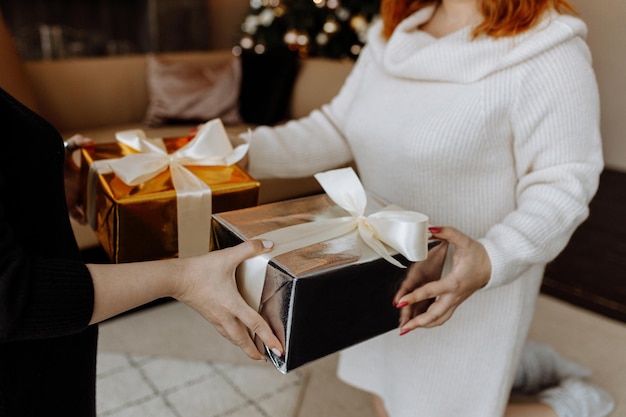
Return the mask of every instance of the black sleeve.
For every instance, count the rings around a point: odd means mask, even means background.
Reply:
[[[94,297],[92,279],[86,266],[81,260],[71,227],[65,203],[63,176],[63,150],[62,141],[57,131],[44,120],[26,108],[0,89],[0,110],[6,125],[0,133],[0,342],[54,337],[78,332],[87,326],[92,314]]]

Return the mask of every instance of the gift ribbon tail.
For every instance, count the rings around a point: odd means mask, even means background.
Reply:
[[[170,168],[174,187],[176,191],[178,235],[178,250],[180,258],[204,254],[210,251],[210,242],[212,202],[212,196],[211,189],[183,165],[171,164]]]
[[[94,161],[89,167],[87,182],[86,199],[86,208],[87,222],[93,230],[97,230],[98,225],[97,222],[96,196],[96,192],[100,175],[112,172],[108,162],[103,160],[104,161]]]

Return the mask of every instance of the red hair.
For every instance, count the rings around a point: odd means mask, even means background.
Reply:
[[[515,35],[523,32],[533,27],[539,20],[543,13],[552,8],[560,13],[567,12],[576,13],[573,7],[565,0],[479,0],[479,8],[484,18],[483,22],[474,29],[473,36],[487,35],[495,38]],[[442,0],[381,0],[381,15],[383,22],[383,37],[389,38],[399,23],[412,13],[429,5],[438,4]]]

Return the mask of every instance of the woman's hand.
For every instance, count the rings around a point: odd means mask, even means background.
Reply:
[[[430,251],[429,258],[425,261],[413,264],[406,279],[396,295],[394,302],[398,308],[402,308],[400,323],[400,335],[405,334],[414,329],[420,327],[430,328],[444,324],[452,315],[458,306],[476,291],[486,285],[489,280],[491,272],[491,264],[486,250],[480,243],[454,228],[450,227],[434,227],[429,229],[434,238],[442,240],[441,244]],[[449,244],[454,246],[454,251],[451,270],[439,279]],[[425,303],[431,303],[424,312]]]
[[[234,247],[211,252],[200,257],[188,258],[192,265],[185,273],[175,298],[193,308],[208,321],[213,324],[220,334],[232,343],[241,348],[251,359],[264,359],[264,353],[257,350],[250,333],[255,334],[278,356],[282,356],[282,347],[279,341],[263,318],[244,301],[237,288],[235,277],[235,271],[238,265],[246,259],[270,251],[273,246],[271,241],[251,240]]]
[[[277,355],[282,356],[282,346],[270,327],[257,312],[247,305],[239,293],[235,278],[235,270],[244,260],[270,251],[274,244],[269,241],[251,240],[233,247],[210,252],[199,256],[151,261],[113,264],[88,264],[94,286],[94,307],[90,324],[97,323],[157,299],[171,296],[192,308],[213,325],[222,336],[240,348],[252,359],[264,359],[264,353],[257,350],[250,333],[255,334]]]
[[[81,190],[80,179],[80,168],[73,157],[74,152],[84,147],[93,146],[93,140],[79,135],[74,135],[65,142],[66,155],[64,169],[65,190],[67,206],[70,216],[82,224],[87,222],[85,210],[80,205]]]

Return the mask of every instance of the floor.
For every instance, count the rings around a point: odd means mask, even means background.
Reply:
[[[564,355],[593,369],[593,380],[606,389],[616,398],[617,406],[611,417],[626,416],[626,335],[626,324],[588,311],[547,295],[541,295],[531,332],[531,338],[549,343]],[[196,360],[214,360],[236,363],[248,363],[248,359],[238,349],[234,348],[196,314],[185,306],[173,301],[155,305],[109,321],[101,325],[100,350],[104,352],[119,352],[168,356]],[[307,365],[301,368],[310,374],[297,417],[374,417],[368,395],[349,386],[338,380],[335,375],[337,353]],[[277,372],[277,378],[283,376]]]
[[[99,351],[97,366],[97,392],[96,403],[99,417],[293,417],[300,404],[300,399],[306,387],[307,375],[297,370],[277,378],[275,369],[254,363],[237,364],[203,360],[193,360],[159,356]]]

